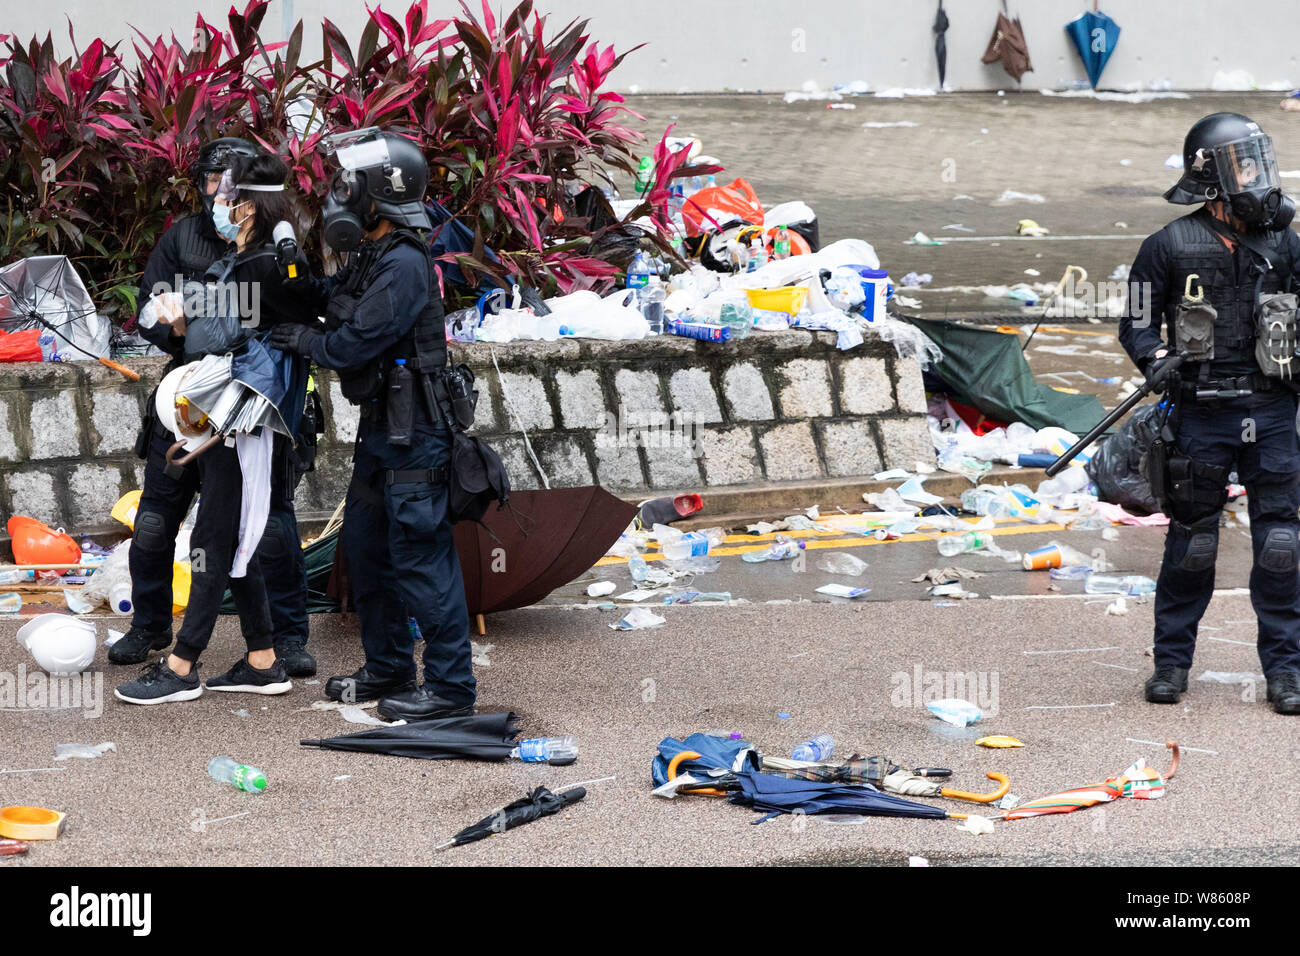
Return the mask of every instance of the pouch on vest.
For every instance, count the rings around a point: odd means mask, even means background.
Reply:
[[[1187,362],[1200,363],[1212,361],[1214,357],[1214,333],[1218,312],[1205,298],[1203,289],[1198,285],[1193,295],[1193,282],[1200,279],[1197,274],[1187,276],[1183,298],[1175,308],[1174,321],[1175,349],[1180,353],[1187,353]]]
[[[1255,356],[1262,373],[1269,378],[1291,379],[1293,375],[1293,363],[1297,342],[1297,309],[1300,299],[1295,293],[1273,293],[1258,295],[1256,309],[1256,333]]]

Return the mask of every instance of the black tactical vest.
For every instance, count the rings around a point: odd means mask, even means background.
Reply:
[[[326,326],[329,331],[335,330],[351,319],[362,296],[371,283],[375,266],[397,242],[411,242],[423,253],[428,269],[429,299],[410,331],[377,358],[360,368],[339,372],[340,386],[345,398],[357,405],[376,397],[383,389],[386,370],[392,367],[397,359],[404,359],[413,371],[427,373],[446,366],[445,322],[442,301],[428,245],[414,231],[398,228],[376,241],[364,243],[355,254],[357,258],[347,280],[330,298],[326,312]]]
[[[1210,374],[1238,374],[1245,368],[1258,369],[1254,354],[1255,336],[1255,306],[1257,293],[1275,293],[1283,290],[1292,267],[1281,250],[1271,257],[1272,269],[1267,269],[1259,256],[1245,249],[1239,241],[1236,252],[1229,250],[1213,227],[1204,221],[1205,214],[1198,211],[1169,223],[1174,249],[1167,289],[1164,319],[1172,331],[1175,310],[1187,290],[1189,276],[1196,276],[1190,285],[1193,296],[1200,289],[1217,313],[1214,332],[1214,358],[1210,363]],[[1277,233],[1270,232],[1251,237],[1260,245],[1276,251],[1284,248]]]
[[[202,281],[209,267],[233,249],[231,244],[223,240],[210,230],[204,228],[203,213],[194,213],[183,218],[174,227],[177,234],[176,246],[180,271],[186,281]]]

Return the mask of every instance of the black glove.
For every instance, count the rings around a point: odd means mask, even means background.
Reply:
[[[270,343],[273,347],[311,359],[313,343],[324,334],[308,325],[296,323],[283,323],[275,326],[272,330],[270,338]]]
[[[1147,382],[1151,387],[1151,391],[1157,394],[1164,393],[1170,371],[1170,364],[1174,356],[1167,354],[1158,358],[1153,359],[1147,362],[1143,371]]]

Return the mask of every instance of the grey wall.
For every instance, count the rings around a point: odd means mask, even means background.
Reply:
[[[590,17],[592,37],[622,50],[643,42],[647,46],[628,57],[615,77],[618,88],[648,91],[796,90],[809,79],[824,87],[861,79],[874,88],[933,86],[937,81],[931,31],[937,0],[806,0],[802,3],[780,0],[538,0],[556,28],[573,17]],[[1124,28],[1103,80],[1108,88],[1143,87],[1166,80],[1176,89],[1208,89],[1217,70],[1247,69],[1260,85],[1300,85],[1300,4],[1294,0],[1108,0],[1103,9]],[[223,24],[231,0],[94,0],[77,0],[46,6],[6,0],[0,31],[25,37],[51,30],[66,42],[65,15],[74,22],[79,39],[129,37],[132,24],[151,34],[173,30],[182,40],[192,32],[195,8],[211,23]],[[1020,14],[1036,71],[1025,76],[1025,88],[1061,87],[1086,77],[1062,26],[1091,4],[1086,0],[1010,0],[1010,11]],[[998,65],[985,66],[978,62],[992,31],[1000,0],[948,0],[948,84],[955,89],[1000,89],[1014,85]],[[278,36],[283,20],[317,23],[326,16],[357,37],[367,13],[359,0],[273,0],[263,32],[267,38]],[[452,0],[429,0],[431,18],[456,16],[460,5]],[[405,0],[391,0],[383,5],[398,16],[406,10]],[[493,3],[494,9],[509,9],[513,4]]]

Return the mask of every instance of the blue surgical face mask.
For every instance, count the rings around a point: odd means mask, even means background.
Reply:
[[[242,223],[235,223],[230,220],[230,206],[223,203],[214,203],[212,215],[214,226],[219,235],[229,241],[234,241],[237,237]]]

